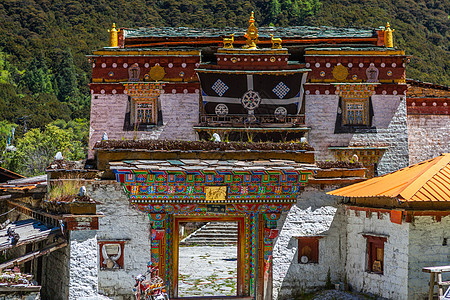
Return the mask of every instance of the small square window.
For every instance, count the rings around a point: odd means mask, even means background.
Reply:
[[[323,237],[321,236],[306,236],[302,237],[298,237],[298,263],[306,264],[307,263],[319,263],[319,239]]]
[[[376,133],[376,127],[372,126],[373,113],[373,109],[370,97],[364,98],[360,98],[340,97],[339,102],[335,126],[335,134],[344,133]]]
[[[365,234],[367,235],[363,235],[367,240],[367,271],[380,274],[383,274],[384,270],[384,246],[387,239],[386,237],[375,236]]]
[[[135,125],[152,125],[157,123],[157,114],[156,99],[137,99],[133,101],[134,107],[134,116],[133,120]]]
[[[369,125],[368,110],[368,99],[343,99],[343,125],[354,125],[365,126]]]

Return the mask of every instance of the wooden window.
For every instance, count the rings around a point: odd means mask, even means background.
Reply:
[[[368,99],[347,99],[343,98],[343,125],[356,125],[365,126],[369,125],[369,110]]]
[[[157,123],[157,112],[156,99],[148,99],[143,98],[139,99],[133,99],[134,105],[134,125],[149,125]]]
[[[386,237],[375,236],[365,234],[367,235],[363,235],[367,240],[367,271],[376,273],[383,274],[384,268],[384,246],[387,239]]]
[[[318,263],[319,261],[319,240],[322,236],[305,236],[303,237],[298,237],[298,263],[306,264],[307,263]]]

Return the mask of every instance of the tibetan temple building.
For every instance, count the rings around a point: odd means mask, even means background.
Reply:
[[[216,29],[164,28],[111,29],[110,46],[96,51],[89,57],[93,66],[90,141],[90,158],[94,155],[93,147],[106,131],[109,139],[156,139],[209,140],[214,132],[226,141],[267,141],[306,140],[316,149],[316,160],[339,159],[356,154],[367,168],[370,176],[386,173],[408,165],[408,143],[406,125],[406,92],[405,69],[408,58],[403,50],[393,48],[392,31],[389,26],[375,29],[317,28],[302,27],[280,28],[271,27],[257,28],[252,15],[247,30],[238,28]]]
[[[237,281],[230,295],[217,294],[218,299],[288,300],[330,284],[391,299],[422,299],[429,294],[428,276],[421,268],[448,264],[449,250],[450,195],[439,194],[439,202],[422,205],[421,199],[403,200],[396,194],[378,198],[377,189],[361,196],[346,185],[368,187],[372,181],[360,182],[378,176],[387,182],[405,173],[413,177],[439,174],[429,186],[448,184],[448,155],[411,167],[406,166],[449,151],[449,88],[406,80],[405,69],[410,58],[400,49],[395,48],[391,26],[369,29],[314,27],[258,27],[252,12],[248,28],[198,29],[186,28],[111,28],[109,46],[95,51],[88,57],[92,66],[90,134],[88,160],[84,167],[57,160],[48,167],[47,191],[65,184],[84,186],[71,203],[45,197],[32,192],[36,186],[18,187],[11,183],[0,185],[0,194],[8,192],[7,207],[16,221],[36,217],[50,229],[59,227],[67,245],[43,256],[31,271],[40,270],[41,295],[46,299],[135,299],[132,291],[135,281],[132,276],[144,272],[148,266],[159,272],[171,299],[192,299],[182,293],[185,278],[180,273],[181,233],[186,223],[232,222],[236,227],[236,271],[231,275]],[[433,247],[435,255],[421,255],[421,247]],[[197,295],[197,299],[212,299],[211,295]],[[4,266],[15,264],[24,258],[19,257]],[[60,277],[45,276],[46,272],[58,273]],[[406,167],[391,177],[382,176]],[[406,99],[409,88],[414,99]],[[326,193],[342,187],[333,195]]]

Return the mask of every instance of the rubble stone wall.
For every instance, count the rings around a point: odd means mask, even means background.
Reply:
[[[425,216],[421,217],[414,217],[414,221],[410,224],[409,237],[409,261],[408,268],[409,272],[408,287],[408,299],[413,300],[421,300],[428,297],[428,285],[430,278],[430,274],[422,272],[422,267],[427,267],[449,265],[450,259],[450,216],[442,217],[441,221],[437,221],[432,217]],[[450,280],[450,273],[443,273],[443,280]]]
[[[150,259],[150,240],[151,224],[146,214],[138,211],[130,205],[127,197],[119,183],[115,181],[104,181],[87,186],[88,192],[92,198],[102,203],[97,206],[97,212],[103,213],[105,216],[99,219],[99,229],[97,232],[97,239],[102,241],[109,240],[128,240],[124,246],[124,264],[123,269],[103,270],[99,268],[98,273],[98,281],[99,293],[111,297],[116,300],[123,300],[134,299],[132,291],[135,282],[132,276],[144,273],[147,269],[147,263]],[[100,266],[99,261],[96,265]]]
[[[128,96],[124,94],[109,95],[105,94],[93,94],[91,98],[91,116],[89,142],[89,157],[92,158],[94,153],[92,149],[96,142],[101,140],[103,133],[106,132],[109,139],[113,140],[132,139],[162,139],[197,140],[197,135],[193,129],[193,126],[198,123],[199,101],[199,95],[195,93],[191,93],[185,94],[179,93],[177,94],[161,94],[160,97],[163,120],[163,125],[147,131],[124,131],[124,124],[128,100]]]
[[[377,214],[366,216],[366,212],[356,212],[353,210],[347,210],[347,254],[345,271],[347,275],[349,285],[355,290],[366,293],[371,293],[388,299],[399,300],[408,300],[408,247],[409,223],[396,224],[391,222],[389,214],[381,213],[379,219]],[[367,239],[363,237],[363,233],[375,234],[388,236],[384,246],[384,261],[383,265],[384,273],[382,274],[367,272]]]
[[[42,299],[54,300],[67,299],[69,298],[69,279],[70,281],[69,272],[69,247],[65,247],[55,251],[43,257],[42,262],[42,286],[41,293]]]
[[[410,164],[414,164],[440,155],[446,153],[450,152],[450,136],[449,132],[450,124],[450,115],[408,115],[408,131],[410,160]]]
[[[390,95],[375,95],[371,96],[374,114],[372,124],[376,129],[376,133],[344,133],[336,134],[334,133],[339,100],[339,95],[305,95],[305,111],[306,125],[311,128],[309,135],[309,143],[316,149],[316,160],[335,160],[334,153],[327,148],[331,146],[345,147],[352,146],[379,147],[388,147],[388,149],[384,154],[378,166],[379,176],[407,166],[409,162],[408,149],[407,118],[405,97]]]
[[[324,194],[337,186],[328,186],[324,188],[308,185],[299,197],[296,204],[292,206],[291,210],[278,222],[280,233],[274,244],[273,259],[273,281],[274,299],[292,299],[298,297],[301,292],[309,292],[326,285],[328,271],[332,282],[343,281],[343,273],[346,247],[345,218],[344,208],[337,203],[337,197]],[[319,262],[303,264],[298,262],[298,236],[325,235],[319,241]]]
[[[69,269],[70,278],[69,287],[69,300],[92,299],[97,299],[98,291],[98,258],[97,236],[95,230],[87,230],[83,231],[70,231],[69,248],[70,246]]]

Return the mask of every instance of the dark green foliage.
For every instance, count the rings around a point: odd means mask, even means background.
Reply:
[[[56,64],[54,67],[56,90],[57,88],[57,96],[60,101],[64,102],[68,102],[72,99],[78,96],[77,78],[74,64],[72,55],[70,50],[65,50],[57,54],[56,59]]]
[[[52,80],[51,74],[48,69],[42,56],[37,56],[30,62],[23,75],[21,79],[21,83],[22,87],[26,89],[33,94],[44,93],[53,93]]]
[[[401,49],[405,49],[408,55],[412,55],[411,63],[407,67],[407,77],[440,84],[450,85],[450,59],[449,46],[450,36],[449,32],[450,22],[448,15],[450,14],[450,0],[444,0],[337,0],[326,0],[315,16],[306,19],[306,23],[312,25],[342,26],[371,27],[385,26],[386,22],[390,22],[391,28],[395,29],[394,36],[394,46]]]
[[[8,0],[0,2],[0,120],[8,132],[13,125],[16,129],[16,135],[19,140],[27,130],[40,129],[39,136],[52,132],[46,125],[59,119],[57,127],[64,131],[73,130],[72,138],[86,145],[88,126],[78,124],[76,119],[88,119],[90,104],[89,84],[92,70],[85,55],[108,44],[108,29],[114,21],[120,27],[182,26],[203,28],[233,26],[245,28],[251,11],[255,11],[257,26],[289,26],[294,25],[352,27],[378,27],[390,22],[394,31],[394,43],[397,48],[404,49],[413,58],[407,68],[407,77],[450,86],[449,53],[450,0],[227,0],[187,0],[183,1],[169,0],[144,1],[100,0],[96,1],[80,0]],[[10,166],[15,170],[27,167],[22,162],[11,160]],[[77,152],[74,157],[83,156]],[[0,138],[7,138],[4,133]],[[1,140],[0,145],[6,144]]]
[[[4,152],[1,156],[2,166],[26,176],[31,176],[39,174],[43,174],[53,159],[56,153],[60,151],[67,160],[77,160],[85,158],[85,149],[81,142],[76,140],[76,136],[72,128],[61,129],[52,124],[48,124],[45,128],[41,130],[36,128],[30,130],[24,134],[22,138],[18,139],[16,145],[16,150],[11,152]]]
[[[47,66],[58,79],[58,98],[62,100],[78,91],[87,94],[90,74],[90,67],[85,56],[92,50],[107,45],[108,35],[107,30],[114,21],[120,27],[165,26],[212,27],[236,26],[247,27],[249,14],[253,10],[259,26],[273,25],[278,26],[300,25],[350,27],[373,27],[384,26],[388,20],[396,31],[394,35],[396,46],[407,50],[413,57],[407,72],[407,77],[449,85],[450,81],[449,68],[449,28],[450,0],[276,0],[253,0],[249,1],[237,0],[188,0],[182,1],[168,0],[146,1],[142,0],[128,1],[117,0],[103,1],[72,0],[68,1],[26,0],[10,0],[0,2],[0,31],[2,35],[0,45],[6,53],[11,54],[10,62],[20,70],[26,69],[31,60],[41,52],[45,58]],[[73,60],[76,86],[70,86],[69,81],[74,79],[72,71],[60,72],[71,65],[69,53],[73,53]],[[11,80],[17,83],[17,73],[12,72]],[[67,56],[69,60],[64,63],[61,59]]]

